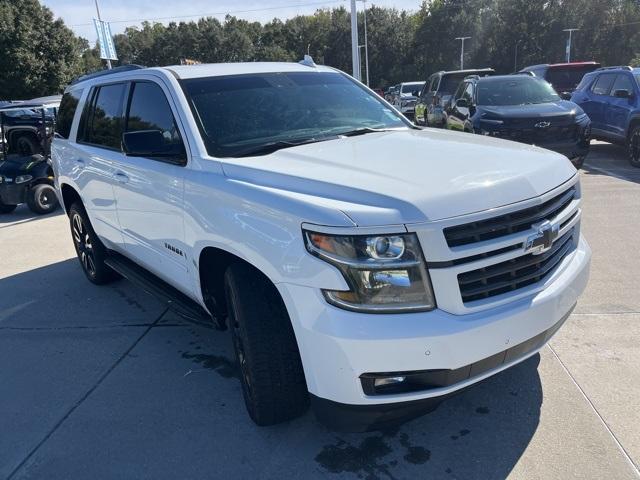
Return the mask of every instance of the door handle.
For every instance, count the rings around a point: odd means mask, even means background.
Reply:
[[[128,182],[129,181],[129,177],[123,172],[119,172],[121,171],[114,173],[114,177],[117,182],[124,184]]]

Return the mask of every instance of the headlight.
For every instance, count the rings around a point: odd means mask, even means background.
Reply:
[[[588,115],[585,113],[580,114],[576,115],[575,120],[577,123],[581,123],[588,120]]]
[[[15,183],[18,184],[19,184],[31,181],[33,177],[30,175],[20,175],[15,178]]]
[[[361,235],[344,236],[304,231],[306,247],[310,253],[335,266],[341,271],[350,289],[346,291],[322,290],[326,300],[333,305],[349,310],[373,313],[389,313],[427,311],[435,308],[435,301],[429,278],[416,234],[380,235],[365,236]]]

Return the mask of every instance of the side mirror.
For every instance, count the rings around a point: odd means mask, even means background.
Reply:
[[[172,163],[183,164],[186,158],[184,146],[182,143],[167,143],[163,134],[160,130],[145,130],[143,131],[125,132],[122,137],[122,143],[124,151],[127,156],[138,157],[146,157],[164,159]]]
[[[420,95],[420,90],[416,90],[412,92],[412,96],[417,97]]]
[[[561,99],[566,100],[571,100],[572,94],[573,93],[569,92],[565,91],[566,92],[561,92],[559,96],[560,96]]]
[[[469,108],[469,104],[466,98],[459,98],[456,102],[456,107],[461,108]]]
[[[631,97],[631,93],[628,90],[624,89],[619,89],[614,91],[614,97],[619,98],[627,98]]]

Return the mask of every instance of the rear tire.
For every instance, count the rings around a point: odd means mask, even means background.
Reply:
[[[225,272],[225,290],[228,306],[228,324],[232,335],[247,411],[255,423],[261,426],[273,425],[299,416],[307,410],[309,403],[309,398],[300,356],[292,326],[283,301],[274,285],[265,277],[250,266],[242,264],[233,264]]]
[[[631,132],[628,139],[627,145],[628,153],[628,157],[629,161],[632,166],[640,168],[640,125],[636,125]]]
[[[78,258],[82,268],[89,281],[97,285],[103,285],[119,278],[118,274],[105,264],[107,253],[106,249],[94,232],[84,208],[81,203],[74,203],[69,210],[69,214],[71,233]]]
[[[39,184],[33,187],[29,192],[27,198],[27,203],[30,210],[37,214],[46,214],[55,210],[58,206],[58,202],[54,188],[50,185],[45,183],[46,184]]]
[[[37,154],[40,150],[37,140],[29,134],[23,135],[17,138],[15,142],[15,148],[17,152],[22,155],[28,156]]]

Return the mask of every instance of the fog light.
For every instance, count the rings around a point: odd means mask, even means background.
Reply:
[[[374,388],[380,388],[401,383],[406,380],[406,376],[399,376],[395,377],[376,378],[374,381]]]

